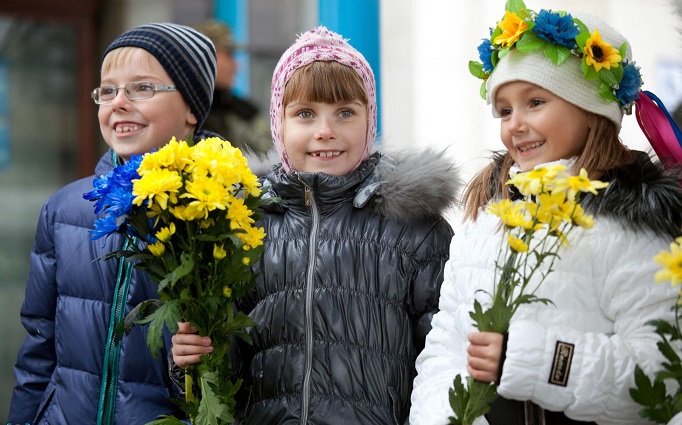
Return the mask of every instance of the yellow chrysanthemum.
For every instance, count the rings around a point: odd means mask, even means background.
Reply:
[[[512,234],[509,234],[507,240],[508,238],[508,243],[510,248],[515,252],[519,253],[523,252],[527,252],[529,247],[528,246],[523,240]]]
[[[176,231],[176,227],[175,223],[171,222],[168,227],[163,227],[157,232],[155,236],[160,241],[164,243],[168,243],[170,241],[171,237]]]
[[[498,27],[502,30],[502,33],[496,37],[493,41],[494,44],[499,45],[503,47],[507,47],[511,46],[518,41],[518,40],[528,28],[527,23],[515,13],[506,11],[503,19],[498,23]]]
[[[234,198],[230,203],[227,213],[227,218],[230,219],[230,228],[232,229],[243,228],[249,226],[255,222],[251,215],[254,213],[248,207],[244,205],[244,200],[240,198]]]
[[[132,204],[139,206],[143,203],[146,198],[150,204],[157,203],[162,210],[166,209],[169,201],[173,204],[177,202],[177,195],[182,186],[182,176],[177,172],[166,169],[155,169],[150,171],[139,179],[133,180],[133,189],[132,193],[135,197]]]
[[[587,41],[585,47],[585,63],[587,66],[591,66],[598,72],[603,68],[609,70],[613,67],[617,68],[622,60],[619,51],[608,43],[602,40],[601,36],[598,30],[596,28]]]
[[[264,228],[256,228],[251,226],[244,228],[245,232],[236,233],[237,235],[243,243],[243,249],[247,250],[251,248],[255,248],[262,245],[265,234]]]
[[[590,180],[587,172],[585,169],[581,169],[580,174],[576,176],[569,176],[563,179],[557,180],[555,185],[553,191],[566,190],[568,191],[568,195],[570,199],[574,199],[576,194],[579,192],[589,192],[596,195],[598,190],[607,187],[608,183],[597,180]]]
[[[486,210],[489,213],[500,217],[505,226],[509,228],[521,227],[527,221],[523,212],[523,203],[515,203],[510,200],[506,199],[499,202],[490,204]]]
[[[213,251],[213,256],[216,260],[220,260],[226,257],[227,253],[223,246],[223,245],[214,244]]]
[[[145,155],[138,169],[139,175],[144,175],[153,170],[165,168],[175,171],[182,171],[186,165],[186,160],[189,156],[189,147],[185,141],[177,141],[174,136],[170,142],[165,145],[157,151]]]
[[[571,216],[572,221],[574,225],[578,226],[584,229],[589,229],[593,227],[595,223],[595,221],[592,215],[586,215],[582,207],[578,204],[576,204]]]
[[[186,182],[186,192],[179,197],[193,199],[187,206],[186,214],[196,217],[208,218],[209,212],[217,209],[224,210],[227,205],[229,197],[229,192],[226,187],[221,184],[214,179],[206,178],[201,178],[196,180]]]
[[[242,260],[242,264],[249,266],[247,265],[249,265],[251,261],[249,257],[243,257]]]
[[[147,245],[147,246],[149,250],[152,254],[153,255],[157,257],[162,256],[165,252],[165,246],[163,242],[159,241],[155,243]]]
[[[566,192],[557,192],[553,194],[547,193],[540,193],[538,196],[538,208],[536,214],[537,220],[542,223],[546,223],[550,224],[550,227],[556,227],[563,221],[570,221],[570,215],[572,208],[566,201]]]
[[[655,274],[655,281],[658,282],[670,281],[673,286],[679,285],[682,281],[682,244],[679,242],[674,242],[670,244],[670,251],[661,250],[659,254],[654,257],[654,261],[664,267]]]

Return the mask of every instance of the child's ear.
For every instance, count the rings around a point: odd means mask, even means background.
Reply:
[[[186,117],[187,124],[191,126],[195,126],[198,122],[197,118],[196,117],[192,111],[188,107],[187,119]]]

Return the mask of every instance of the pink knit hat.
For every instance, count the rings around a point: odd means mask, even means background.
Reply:
[[[354,48],[338,34],[330,31],[325,26],[319,26],[299,36],[295,43],[284,52],[277,65],[273,74],[271,89],[270,113],[272,138],[282,163],[283,171],[290,172],[292,168],[283,143],[282,136],[283,99],[285,85],[296,70],[314,61],[335,61],[354,69],[362,80],[368,99],[368,122],[366,142],[364,153],[356,167],[363,161],[368,158],[376,133],[377,119],[377,110],[375,80],[371,67],[362,54]]]

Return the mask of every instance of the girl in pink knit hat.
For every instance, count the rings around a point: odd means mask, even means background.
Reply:
[[[245,380],[237,410],[241,424],[403,424],[407,419],[416,356],[422,348],[437,301],[452,232],[442,213],[453,203],[457,181],[452,165],[433,152],[389,157],[371,150],[376,133],[377,108],[374,76],[366,59],[340,36],[321,26],[305,33],[283,54],[274,72],[272,83],[271,117],[272,137],[278,155],[273,164],[264,168],[264,188],[283,201],[269,210],[260,224],[266,229],[265,248],[261,261],[254,266],[258,285],[238,306],[258,324],[248,332],[253,344],[239,343],[232,360],[243,365],[235,373]],[[211,342],[193,334],[190,325],[181,323],[180,332],[173,337],[173,360],[180,367],[193,363],[212,351]]]
[[[477,419],[475,424],[649,424],[639,413],[642,408],[630,396],[637,364],[651,377],[663,358],[656,345],[659,336],[647,322],[654,319],[671,320],[677,293],[668,285],[655,285],[654,275],[659,268],[653,258],[679,235],[682,224],[682,193],[679,169],[670,166],[682,159],[679,141],[651,94],[641,91],[642,80],[625,37],[596,17],[549,10],[531,11],[520,1],[508,1],[504,15],[479,47],[480,61],[469,64],[471,72],[484,80],[481,92],[500,121],[500,136],[506,150],[495,154],[492,163],[475,176],[464,195],[465,223],[453,239],[440,298],[440,311],[434,318],[425,348],[417,360],[410,423],[414,425],[445,425],[455,414],[448,398],[456,377],[496,384],[497,396],[489,412]],[[528,241],[529,232],[515,245],[502,238],[504,227],[491,204],[509,206],[509,212],[522,205],[524,187],[514,183],[549,171],[562,164],[573,177],[572,183],[589,183],[581,169],[591,178],[609,183],[605,188],[594,187],[580,198],[584,211],[595,219],[592,229],[574,228],[554,261],[545,261],[529,280],[528,288],[541,302],[524,303],[514,312],[506,332],[482,332],[473,324],[475,301],[483,311],[490,306],[495,287],[526,249],[529,254],[540,248]],[[622,120],[634,105],[644,130],[662,161],[657,163],[647,153],[631,151],[618,139]],[[557,234],[554,229],[540,231],[533,241]],[[500,249],[507,249],[515,255],[499,258]],[[656,116],[664,118],[654,128],[648,124]],[[541,260],[532,256],[521,268]],[[671,131],[668,136],[662,134],[666,124]]]

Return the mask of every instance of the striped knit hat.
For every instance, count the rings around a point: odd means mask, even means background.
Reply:
[[[188,104],[197,119],[197,130],[201,127],[207,116],[211,106],[216,74],[216,53],[213,43],[205,36],[190,27],[171,23],[153,23],[139,26],[118,36],[105,50],[103,57],[113,50],[122,47],[139,47],[151,53],[160,63],[168,73],[173,82]]]
[[[353,69],[359,76],[363,83],[368,99],[367,111],[368,121],[365,150],[357,166],[368,157],[376,134],[377,118],[376,88],[373,71],[363,55],[338,34],[330,31],[325,26],[319,26],[299,36],[295,43],[285,51],[274,70],[271,88],[271,94],[270,113],[272,138],[281,160],[283,169],[287,172],[291,171],[291,164],[286,153],[282,138],[282,126],[284,89],[289,79],[298,69],[315,61],[336,61]]]

